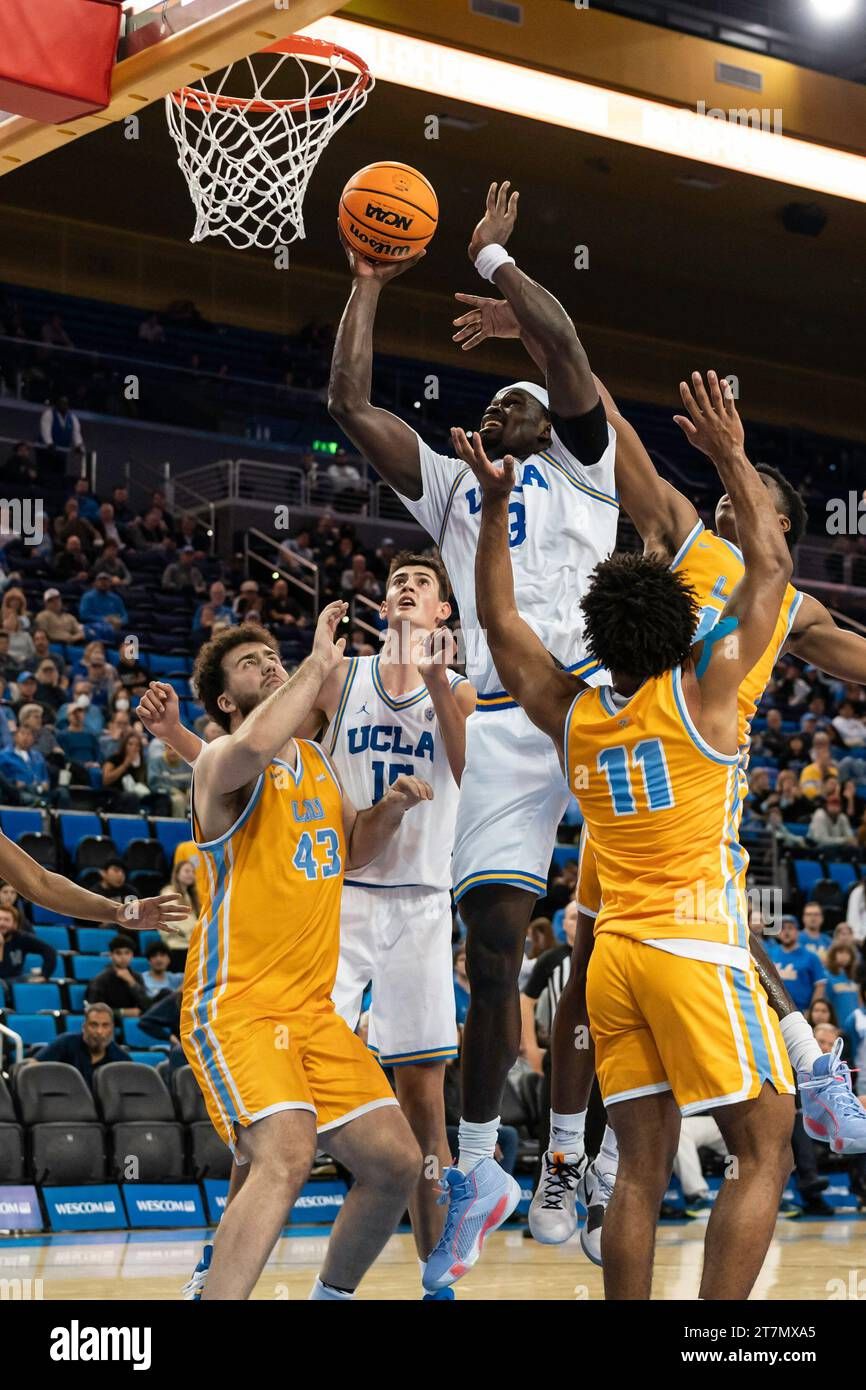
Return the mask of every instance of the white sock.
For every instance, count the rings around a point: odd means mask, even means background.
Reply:
[[[458,1156],[456,1166],[460,1172],[466,1175],[484,1158],[493,1158],[501,1119],[498,1115],[492,1121],[479,1123],[469,1122],[460,1117],[458,1133]]]
[[[355,1296],[354,1291],[350,1292],[338,1289],[323,1283],[318,1276],[307,1301],[352,1301]]]
[[[587,1110],[575,1113],[561,1113],[550,1109],[550,1137],[548,1147],[548,1152],[559,1151],[570,1155],[583,1153]]]
[[[418,1260],[419,1270],[422,1283],[423,1287],[423,1280],[427,1265],[427,1261],[422,1259],[419,1256]]]
[[[800,1070],[812,1071],[815,1060],[822,1055],[821,1049],[814,1037],[811,1027],[802,1012],[795,1012],[780,1020],[780,1027],[791,1064],[795,1071]]]
[[[618,1146],[615,1134],[608,1124],[605,1129],[601,1146],[595,1161],[596,1170],[615,1175],[618,1165]]]

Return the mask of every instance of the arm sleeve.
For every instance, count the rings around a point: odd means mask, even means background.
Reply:
[[[398,492],[398,496],[412,516],[425,528],[434,541],[438,541],[449,506],[455,481],[470,470],[458,460],[436,453],[418,436],[418,445],[422,485],[422,494],[419,499],[413,500]]]
[[[551,414],[552,424],[560,441],[568,451],[586,467],[591,467],[599,462],[609,445],[608,423],[603,403],[600,398],[593,407],[583,415],[574,417],[564,417],[557,414]]]

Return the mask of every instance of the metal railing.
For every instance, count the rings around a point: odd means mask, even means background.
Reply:
[[[256,528],[248,528],[244,537],[245,574],[251,577],[251,562],[269,570],[271,578],[279,577],[304,594],[312,603],[312,611],[317,614],[320,607],[320,572],[315,562],[286,549],[284,541],[279,541]],[[275,552],[274,558],[254,547],[252,541]],[[309,582],[303,579],[292,569],[296,566],[307,574]]]
[[[16,1063],[20,1063],[23,1059],[24,1049],[24,1044],[22,1036],[13,1030],[0,1023],[0,1071],[2,1071],[4,1066],[4,1059],[3,1038],[10,1039],[14,1041],[16,1055],[15,1059]]]
[[[363,594],[354,594],[350,602],[350,628],[360,628],[374,639],[371,644],[378,650],[382,641],[382,628],[372,621],[368,621],[363,617],[359,616],[359,610],[367,613],[370,618],[378,618],[380,605]]]

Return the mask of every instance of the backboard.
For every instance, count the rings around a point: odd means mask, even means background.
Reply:
[[[336,12],[343,0],[291,0],[291,6],[284,0],[155,0],[125,0],[117,66],[113,76],[111,104],[104,111],[58,125],[46,125],[20,117],[0,114],[0,176],[25,163],[114,122],[122,121],[174,90]],[[50,6],[45,6],[43,22],[50,26]]]

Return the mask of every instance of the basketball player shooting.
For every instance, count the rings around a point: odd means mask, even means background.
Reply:
[[[749,953],[745,895],[738,870],[736,806],[739,796],[739,688],[772,639],[793,565],[769,492],[743,452],[741,426],[731,399],[711,372],[708,393],[698,373],[680,388],[689,423],[717,434],[713,457],[734,508],[744,563],[744,576],[724,607],[716,637],[692,644],[698,612],[695,592],[666,562],[647,556],[621,555],[599,564],[583,601],[589,651],[612,672],[614,686],[593,690],[562,672],[517,610],[507,544],[507,504],[514,462],[494,468],[480,443],[454,431],[455,448],[477,475],[484,499],[475,573],[478,602],[497,667],[511,693],[556,744],[568,782],[577,792],[595,851],[604,894],[588,976],[588,1003],[601,1093],[619,1145],[621,1164],[602,1233],[606,1297],[650,1298],[656,1221],[676,1153],[681,1114],[712,1113],[738,1166],[735,1181],[724,1183],[708,1223],[700,1297],[708,1299],[746,1299],[767,1253],[791,1159],[794,1085],[777,1019],[769,1010]]]
[[[181,1015],[181,1039],[216,1130],[250,1172],[219,1224],[203,1299],[249,1298],[314,1159],[318,1135],[327,1132],[328,1149],[356,1178],[334,1228],[324,1268],[311,1296],[318,1300],[348,1299],[394,1229],[419,1178],[420,1152],[379,1065],[337,1014],[330,999],[337,967],[340,905],[344,870],[363,866],[385,847],[408,811],[433,795],[427,782],[401,774],[375,807],[359,812],[344,794],[329,759],[318,746],[296,736],[329,674],[342,660],[345,642],[332,640],[347,606],[337,601],[322,611],[311,656],[289,678],[267,632],[251,623],[227,630],[202,647],[193,677],[206,711],[226,732],[199,753],[192,778],[193,834],[206,859],[209,887],[190,945]]]
[[[468,930],[466,963],[472,989],[462,1054],[463,1103],[457,1164],[444,1175],[450,1203],[443,1236],[428,1262],[423,1283],[430,1292],[450,1285],[477,1261],[485,1235],[502,1223],[516,1206],[520,1189],[494,1160],[502,1092],[520,1042],[519,969],[534,901],[545,890],[557,828],[569,798],[552,744],[530,721],[502,684],[479,622],[475,604],[474,559],[480,521],[480,491],[471,469],[458,458],[435,454],[406,422],[371,403],[373,331],[380,294],[387,284],[420,258],[398,264],[374,265],[347,248],[354,283],[335,343],[329,395],[330,414],[438,544],[453,584],[467,646],[466,672],[478,692],[477,711],[466,723],[466,766],[461,784],[452,870],[454,892]],[[587,678],[602,668],[584,653],[579,600],[594,566],[613,550],[618,513],[614,480],[615,441],[575,327],[557,299],[517,267],[505,248],[515,227],[519,196],[505,183],[489,187],[484,214],[472,234],[468,253],[477,270],[505,296],[523,332],[539,343],[547,362],[546,389],[522,381],[497,391],[481,418],[478,435],[496,460],[510,453],[517,462],[508,508],[508,544],[522,613],[563,667]]]
[[[576,1201],[589,1212],[580,1237],[583,1250],[594,1263],[601,1263],[602,1222],[617,1170],[617,1142],[608,1125],[598,1156],[587,1164],[583,1139],[594,1069],[594,1048],[573,1046],[577,1030],[587,1028],[586,979],[601,891],[592,843],[582,835],[576,896],[579,914],[569,977],[559,1002],[552,1031],[550,1143],[542,1165],[542,1178],[530,1208],[529,1225],[536,1239],[553,1245],[569,1239],[577,1228]],[[726,601],[742,578],[743,566],[731,498],[722,495],[715,510],[715,533],[705,528],[692,502],[659,476],[637,432],[621,413],[606,387],[596,379],[609,421],[617,435],[617,480],[620,502],[644,542],[644,553],[666,560],[696,591],[701,611],[696,636],[705,635],[718,621]],[[760,979],[779,1018],[791,1065],[797,1073],[804,1123],[810,1137],[828,1143],[837,1154],[866,1152],[866,1112],[853,1095],[850,1072],[838,1048],[823,1054],[805,1017],[796,1007],[760,937],[751,932],[750,947]],[[788,585],[774,634],[759,662],[750,670],[739,691],[740,739],[743,778],[747,767],[750,725],[775,664],[785,650],[837,679],[866,684],[866,639],[838,627],[824,604]],[[520,327],[507,301],[459,293],[456,298],[469,308],[454,321],[454,340],[469,351],[490,337],[521,338]],[[771,497],[787,546],[793,555],[808,521],[802,499],[788,480],[775,469],[759,464],[756,469]],[[679,418],[689,443],[712,460],[717,440],[710,428]],[[544,366],[537,343],[524,343],[539,368]],[[740,870],[744,881],[748,860]]]

